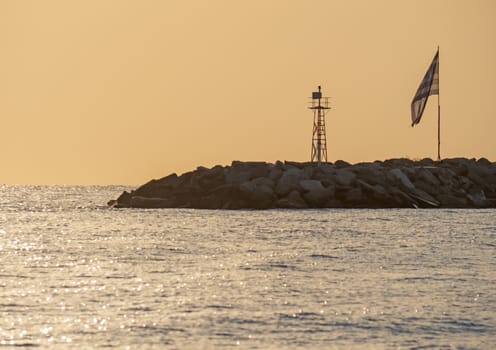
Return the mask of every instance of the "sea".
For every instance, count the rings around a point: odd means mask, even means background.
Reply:
[[[104,349],[496,349],[496,210],[413,209],[241,210],[234,211],[179,209],[111,209],[105,203],[131,188],[120,186],[73,187],[69,186],[0,186],[0,348]]]

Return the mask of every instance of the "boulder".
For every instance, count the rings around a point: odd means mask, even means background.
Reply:
[[[411,197],[406,193],[400,189],[394,186],[389,188],[389,190],[393,199],[393,203],[394,203],[393,207],[404,208],[418,208],[418,203],[415,199]]]
[[[492,166],[492,163],[487,159],[483,157],[484,158],[481,158],[476,161],[478,166],[480,166],[488,168]]]
[[[345,208],[345,206],[342,201],[337,198],[331,198],[325,203],[324,207],[327,208]]]
[[[312,180],[308,179],[310,180],[301,180],[299,184],[302,191],[305,192],[316,191],[320,191],[325,189],[321,182],[317,180]]]
[[[466,196],[474,206],[480,208],[484,208],[489,206],[490,204],[483,191],[479,191],[481,192],[474,193],[470,193]]]
[[[235,185],[239,185],[251,179],[252,175],[251,171],[248,169],[241,168],[235,169],[232,168],[226,173],[225,178],[226,184]]]
[[[469,179],[465,177],[461,176],[459,177],[460,187],[463,189],[468,192],[470,192],[476,185]]]
[[[245,182],[255,178],[262,177],[266,177],[270,170],[268,164],[263,162],[244,162],[234,161],[231,166],[226,175],[226,183],[235,185],[239,185]]]
[[[156,197],[163,198],[168,196],[171,190],[175,189],[180,183],[181,179],[174,173],[158,180],[152,180],[141,186],[136,189],[133,194],[137,196],[148,197]]]
[[[204,191],[208,191],[221,185],[225,183],[224,167],[220,166],[216,166],[211,169],[206,169],[203,171],[199,172],[196,178],[197,183],[199,188]]]
[[[251,208],[261,209],[268,208],[272,205],[276,198],[273,188],[273,182],[271,187],[269,181],[273,181],[266,178],[259,178],[259,179],[246,182],[240,185],[239,189],[244,198],[247,202]]]
[[[320,181],[316,180],[301,180],[300,183],[300,187],[303,193],[303,197],[310,207],[322,207],[334,194],[333,188],[325,188]]]
[[[388,174],[392,177],[393,181],[395,180],[400,183],[402,187],[408,190],[413,190],[415,187],[408,177],[404,174],[402,170],[398,168],[396,168],[389,170]]]
[[[357,176],[357,178],[362,180],[369,184],[375,185],[378,184],[384,185],[386,181],[386,177],[381,166],[375,163],[367,163],[359,166],[353,167],[353,171]]]
[[[335,177],[336,170],[333,165],[328,164],[324,164],[316,169],[315,170],[311,178],[312,179],[321,181],[324,186],[326,187],[330,185],[335,183],[335,181],[336,175]]]
[[[131,194],[126,191],[124,191],[117,199],[115,203],[109,203],[113,206],[120,207],[126,207],[131,205],[131,198],[132,198]]]
[[[278,160],[278,161],[275,162],[274,167],[280,170],[284,170],[284,163]]]
[[[436,197],[439,202],[440,202],[441,206],[441,207],[450,208],[465,208],[469,205],[468,204],[467,198],[460,197],[450,194],[442,193],[436,196]]]
[[[420,166],[425,167],[429,166],[433,166],[435,165],[435,161],[434,161],[430,158],[424,158],[418,162]]]
[[[430,168],[421,168],[417,171],[416,176],[415,183],[418,181],[422,181],[432,186],[439,186],[440,182],[438,178],[432,174],[432,172],[428,169]]]
[[[130,206],[134,208],[144,208],[148,209],[155,208],[169,208],[176,206],[175,200],[171,199],[158,198],[152,197],[132,196],[130,202]]]
[[[267,186],[273,189],[275,188],[275,186],[276,182],[273,180],[267,177],[261,177],[251,180],[251,181],[258,186],[265,185],[263,186]]]
[[[356,178],[356,174],[350,170],[346,169],[338,169],[337,171],[336,169],[335,180],[336,184],[343,186],[351,186],[355,180]]]
[[[469,167],[467,177],[469,179],[480,188],[491,192],[496,190],[496,176],[493,175],[490,169],[483,167]]]
[[[288,161],[284,161],[284,170],[288,170],[294,168],[300,169],[300,170],[304,168],[305,167],[305,163],[300,162]]]
[[[280,197],[282,197],[294,190],[299,190],[299,182],[304,179],[304,175],[303,170],[296,168],[292,168],[285,171],[280,178],[277,183],[275,190],[276,194]]]
[[[249,208],[248,203],[244,200],[240,190],[238,186],[230,184],[223,184],[205,194],[199,198],[198,204],[198,208],[203,209],[236,209]]]
[[[279,208],[296,209],[303,209],[308,208],[308,207],[307,203],[303,199],[300,194],[297,190],[292,190],[287,196],[276,201],[275,206],[275,207]]]
[[[389,192],[381,185],[372,185],[360,179],[356,181],[362,189],[364,193],[367,197],[367,202],[373,207],[394,207],[394,203],[393,198]]]
[[[333,174],[335,171],[335,167],[333,164],[329,163],[325,163],[323,164],[322,164],[315,169],[315,172],[320,173],[329,174]]]
[[[274,181],[275,181],[279,180],[283,173],[283,171],[281,168],[274,166],[270,171],[268,175],[268,178]]]
[[[433,173],[435,173],[440,181],[442,185],[449,187],[449,188],[458,187],[456,182],[457,176],[455,172],[451,169],[450,168],[440,167],[441,168],[433,169]]]
[[[180,180],[176,173],[174,173],[170,175],[160,179],[156,181],[156,184],[164,187],[168,187],[172,188],[177,186]]]
[[[348,206],[360,206],[365,202],[362,189],[359,187],[349,189],[346,193],[345,191],[344,199],[344,203]]]
[[[351,166],[351,164],[345,161],[341,160],[337,160],[334,164],[335,167],[338,168],[347,168]]]
[[[392,168],[411,167],[415,165],[414,161],[410,159],[404,158],[392,158],[394,159],[389,159],[384,161],[383,164],[385,167]]]
[[[419,206],[424,207],[438,207],[440,204],[434,197],[422,190],[417,188],[415,188],[409,192],[408,195],[413,198],[416,199],[419,204]]]

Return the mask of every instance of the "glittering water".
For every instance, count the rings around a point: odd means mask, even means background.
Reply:
[[[0,346],[67,348],[96,348],[247,349],[420,349],[493,349],[496,341],[496,210],[362,210],[250,211],[166,210],[119,210],[106,208],[104,202],[119,195],[123,187],[37,187],[3,186],[0,190]]]

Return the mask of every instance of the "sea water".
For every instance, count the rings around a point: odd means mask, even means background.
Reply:
[[[496,345],[496,210],[306,210],[226,211],[179,209],[148,210],[107,208],[104,203],[122,193],[124,187],[48,187],[2,186],[0,190],[0,347],[160,349],[493,349]]]

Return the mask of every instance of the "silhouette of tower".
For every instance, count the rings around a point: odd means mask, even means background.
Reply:
[[[329,97],[322,97],[321,86],[318,86],[318,92],[312,92],[312,97],[310,109],[314,111],[313,134],[312,139],[311,162],[316,162],[319,164],[322,162],[327,162],[327,151],[326,136],[325,119],[325,115],[330,108],[329,105]]]

